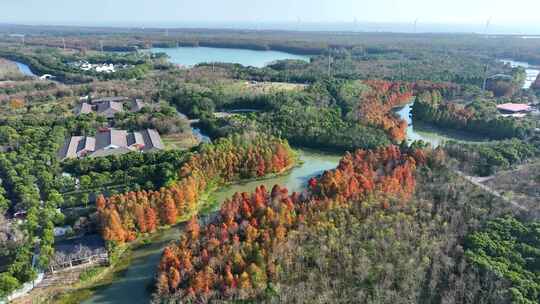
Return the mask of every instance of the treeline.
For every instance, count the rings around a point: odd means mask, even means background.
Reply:
[[[492,139],[520,138],[524,138],[531,134],[532,124],[526,119],[522,120],[509,117],[503,117],[499,116],[495,103],[488,101],[476,101],[465,106],[460,104],[443,100],[441,94],[437,91],[428,91],[418,95],[412,109],[413,118],[422,121],[441,127],[460,130],[482,135]]]
[[[62,167],[65,172],[78,176],[86,175],[92,172],[98,172],[125,170],[135,167],[140,167],[146,165],[153,165],[163,163],[170,163],[176,165],[175,169],[178,168],[189,153],[177,150],[167,150],[148,153],[130,153],[119,155],[111,155],[103,157],[95,158],[68,159],[62,163]]]
[[[388,145],[393,142],[398,143],[405,139],[407,124],[393,113],[393,108],[407,104],[411,98],[411,88],[404,83],[383,81],[347,81],[331,78],[316,82],[302,91],[279,92],[268,95],[264,98],[259,98],[257,105],[265,112],[246,115],[241,117],[235,116],[223,119],[205,118],[201,120],[201,127],[210,135],[220,136],[233,132],[237,129],[248,129],[261,130],[285,138],[294,145],[327,150],[344,151],[352,151],[359,148],[370,149]]]
[[[214,187],[223,185],[244,179],[258,178],[270,174],[278,174],[292,167],[296,161],[287,143],[275,138],[256,134],[244,134],[222,139],[211,145],[203,145],[198,153],[193,154],[179,169],[179,180],[157,191],[141,191],[112,196],[105,200],[102,196],[98,198],[97,204],[100,229],[105,240],[120,243],[133,240],[139,233],[152,232],[157,226],[174,224],[180,219],[184,219],[197,211],[204,202],[200,201],[201,196]]]
[[[395,304],[428,303],[436,304],[451,303],[511,303],[505,294],[509,286],[507,281],[496,274],[484,271],[471,264],[465,256],[465,236],[479,228],[488,220],[509,213],[518,214],[519,210],[505,201],[493,196],[453,173],[445,164],[449,161],[439,153],[438,162],[432,162],[433,157],[428,157],[428,166],[418,167],[415,174],[416,188],[411,200],[402,200],[386,209],[380,208],[383,200],[376,196],[359,204],[352,204],[350,208],[329,210],[320,221],[325,224],[300,227],[298,233],[293,234],[277,255],[277,259],[283,261],[278,283],[274,284],[276,292],[268,292],[263,295],[261,302],[278,303],[387,303]],[[531,214],[528,210],[522,214]]]
[[[62,54],[57,48],[50,48],[32,49],[33,53],[29,53],[24,50],[8,47],[0,51],[0,57],[24,63],[29,66],[34,73],[39,74],[49,74],[54,76],[56,80],[68,84],[81,84],[93,82],[94,78],[105,80],[141,78],[152,68],[152,61],[139,55],[130,54],[124,55],[113,54],[90,56],[75,56]],[[73,62],[82,59],[87,59],[91,62],[109,62],[110,59],[112,63],[133,64],[130,67],[118,70],[113,73],[100,73],[92,71],[83,71],[76,67],[69,65],[68,62]]]
[[[181,117],[173,107],[165,104],[161,104],[158,106],[146,106],[140,111],[135,113],[127,111],[115,114],[113,126],[116,128],[136,131],[149,128],[157,130],[161,135],[183,133],[187,135],[191,133],[189,122],[185,117]]]
[[[402,106],[410,102],[412,98],[412,94],[411,90],[407,85],[400,83],[394,83],[383,81],[370,80],[365,82],[373,89],[365,95],[357,110],[357,114],[359,122],[364,124],[373,125],[387,132],[389,138],[395,142],[403,142],[406,138],[407,122],[398,117],[391,111],[397,107]]]
[[[527,78],[527,74],[525,68],[521,67],[512,68],[509,77],[503,76],[494,76],[486,80],[486,90],[491,91],[497,97],[511,97],[522,89],[524,85]]]
[[[88,83],[92,81],[90,77],[76,74],[66,65],[60,61],[60,55],[56,52],[47,53],[42,51],[41,53],[33,55],[28,55],[18,51],[14,51],[6,48],[7,49],[0,50],[0,56],[5,58],[23,63],[29,66],[34,73],[41,74],[49,74],[55,76],[57,80],[66,83],[74,84],[77,83]]]
[[[190,152],[177,150],[168,150],[148,153],[129,153],[121,155],[112,155],[104,157],[94,158],[69,159],[62,163],[63,171],[70,174],[61,190],[65,198],[63,207],[69,207],[83,205],[95,200],[98,194],[110,195],[122,192],[137,191],[142,189],[153,190],[166,186],[178,179],[178,168],[189,159]]]
[[[291,143],[307,147],[350,151],[361,148],[370,149],[388,145],[390,143],[403,141],[406,135],[407,123],[396,116],[393,112],[393,108],[407,103],[412,97],[410,89],[405,85],[383,81],[352,82],[335,80],[330,80],[315,84],[308,88],[307,93],[312,99],[305,98],[302,94],[296,96],[290,95],[289,99],[282,98],[277,111],[264,114],[258,119],[263,129],[268,129],[288,139]]]
[[[512,140],[498,141],[482,144],[463,143],[455,142],[449,142],[444,145],[444,149],[447,151],[448,155],[458,160],[460,169],[468,173],[480,176],[488,176],[493,174],[500,170],[509,169],[511,166],[523,163],[529,159],[540,154],[540,147],[537,142],[536,144],[516,139],[510,139]]]
[[[54,235],[53,231],[55,224],[63,222],[63,216],[56,209],[63,204],[63,197],[58,191],[58,182],[57,175],[60,171],[56,157],[56,153],[60,147],[66,130],[61,126],[42,125],[29,127],[24,125],[21,129],[15,123],[11,126],[0,126],[0,146],[9,147],[10,152],[0,152],[0,213],[12,215],[19,210],[25,217],[24,224],[20,226],[24,236],[16,247],[6,252],[0,250],[0,259],[8,264],[7,270],[0,274],[0,296],[6,295],[28,281],[34,279],[39,268],[46,268],[53,253]],[[5,246],[0,239],[0,247]]]
[[[531,86],[532,89],[536,91],[540,91],[540,74],[539,74]]]
[[[216,300],[232,299],[236,300],[259,299],[266,293],[274,294],[281,267],[276,255],[294,232],[304,225],[326,225],[320,219],[325,212],[337,208],[346,208],[352,204],[362,204],[369,196],[382,194],[385,198],[381,201],[380,208],[385,209],[396,203],[405,204],[414,191],[416,166],[422,166],[426,161],[426,154],[420,150],[403,151],[393,146],[372,151],[359,150],[353,154],[347,154],[335,170],[325,172],[322,177],[309,180],[309,191],[304,194],[295,193],[289,194],[286,188],[275,186],[270,193],[263,187],[257,188],[253,194],[238,193],[224,203],[217,218],[205,227],[200,227],[195,217],[186,225],[186,232],[178,242],[169,246],[164,250],[158,270],[155,302],[180,301],[206,302]]]

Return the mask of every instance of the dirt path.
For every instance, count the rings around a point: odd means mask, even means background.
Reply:
[[[487,186],[481,183],[493,178],[495,176],[491,176],[487,178],[480,178],[467,175],[459,170],[455,170],[456,173],[473,184],[479,187],[483,190],[501,199],[515,207],[521,210],[526,211],[531,211],[526,207],[525,207],[518,203],[513,200],[507,198],[502,195],[498,192]]]
[[[87,268],[80,268],[69,271],[65,271],[56,273],[53,275],[47,275],[42,282],[41,282],[25,296],[16,299],[11,302],[13,304],[27,304],[48,303],[54,295],[64,292],[79,281],[80,274]]]

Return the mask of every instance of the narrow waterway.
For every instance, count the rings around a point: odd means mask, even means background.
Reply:
[[[461,142],[483,142],[487,139],[480,137],[474,136],[469,133],[450,130],[445,130],[429,125],[418,122],[413,122],[411,113],[412,111],[413,102],[403,107],[399,108],[396,112],[400,118],[406,121],[408,125],[407,132],[407,141],[409,144],[415,141],[420,140],[430,143],[434,147],[440,146],[443,142],[451,140]]]
[[[205,143],[211,143],[211,141],[210,137],[202,133],[200,129],[195,127],[192,127],[192,132],[194,136],[198,138],[200,142]]]
[[[90,304],[101,303],[149,303],[151,295],[150,289],[153,283],[156,268],[163,249],[170,241],[177,239],[181,232],[181,225],[161,233],[156,241],[148,245],[133,250],[133,254],[131,264],[125,272],[110,285],[100,289],[88,300],[82,303]],[[269,190],[276,184],[285,186],[291,191],[302,191],[310,178],[318,175],[325,171],[336,167],[342,156],[302,149],[297,151],[301,163],[285,175],[262,180],[233,185],[220,190],[212,195],[211,200],[218,202],[222,202],[237,192],[252,192],[258,185],[265,185]],[[457,140],[472,141],[471,137],[463,134],[452,134],[438,130],[414,126],[410,116],[412,103],[403,107],[396,112],[400,117],[408,122],[409,126],[407,132],[409,141],[422,140],[430,143],[435,146],[446,140]],[[201,133],[199,129],[193,128],[194,133],[201,138],[210,139]],[[218,203],[215,208],[220,208]]]
[[[31,70],[29,66],[23,63],[17,61],[13,61],[17,66],[20,72],[22,73],[26,76],[36,77],[37,75],[34,74]]]
[[[181,232],[181,227],[175,227],[161,233],[158,240],[146,246],[140,247],[134,250],[131,263],[127,270],[111,284],[96,291],[92,297],[83,303],[89,304],[102,303],[149,303],[151,295],[150,290],[158,263],[163,249],[169,242],[178,238]],[[340,159],[339,155],[326,154],[307,150],[299,150],[300,165],[292,169],[290,173],[286,175],[263,180],[234,185],[221,190],[215,193],[212,197],[213,200],[221,202],[230,197],[236,192],[252,192],[256,186],[263,184],[270,190],[275,184],[286,186],[292,191],[297,191],[301,190],[310,178],[320,174],[325,170],[331,169],[336,167]]]

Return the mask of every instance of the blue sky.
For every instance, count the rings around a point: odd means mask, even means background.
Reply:
[[[0,0],[0,22],[9,23],[88,24],[121,24],[140,25],[165,23],[214,22],[297,22],[352,22],[355,18],[360,22],[400,22],[409,23],[418,18],[420,23],[484,24],[491,17],[493,25],[522,25],[539,24],[540,0],[366,0],[149,0]]]

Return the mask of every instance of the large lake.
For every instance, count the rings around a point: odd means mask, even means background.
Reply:
[[[181,47],[177,48],[152,48],[150,51],[154,53],[166,53],[170,58],[173,63],[185,66],[193,66],[200,63],[209,63],[213,62],[228,63],[238,63],[246,66],[263,67],[277,60],[294,59],[309,61],[309,56],[296,55],[278,51],[261,51],[241,49],[218,48],[204,47]]]

